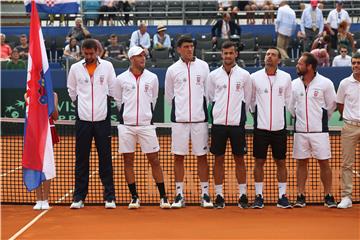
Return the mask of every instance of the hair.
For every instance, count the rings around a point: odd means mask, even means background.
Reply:
[[[235,43],[231,41],[226,41],[222,44],[221,49],[227,49],[233,47],[234,47],[235,51],[237,48],[237,47],[236,43]]]
[[[27,35],[26,34],[22,34],[21,33],[20,38],[27,38]]]
[[[112,34],[111,33],[110,38],[116,38],[118,36],[116,34]]]
[[[93,49],[97,51],[98,49],[98,45],[95,39],[85,39],[82,44],[82,48],[87,49]]]
[[[303,57],[307,57],[305,59],[305,64],[308,65],[312,65],[313,70],[316,72],[317,67],[318,63],[318,61],[314,54],[308,52],[304,52],[302,55]]]
[[[357,52],[352,55],[352,59],[360,59],[360,52]]]
[[[346,30],[348,26],[348,24],[345,20],[343,21],[339,24],[338,29],[342,29]]]
[[[323,41],[327,43],[330,43],[330,39],[331,40],[329,35],[325,35],[323,38]]]
[[[78,17],[79,18],[75,18],[75,22],[80,21],[82,24],[83,22],[82,18]]]
[[[176,46],[179,47],[181,47],[183,43],[194,43],[194,42],[191,36],[185,35],[181,35],[177,41],[177,42]]]
[[[347,50],[347,47],[344,45],[342,44],[338,46],[338,49],[341,50],[343,48]]]
[[[281,60],[281,54],[280,50],[276,47],[271,47],[269,48],[268,49],[268,50],[272,49],[277,51],[278,52],[278,56]]]

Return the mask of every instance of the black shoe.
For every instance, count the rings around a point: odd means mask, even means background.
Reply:
[[[250,207],[248,205],[248,200],[247,195],[244,194],[243,193],[239,199],[238,203],[238,207],[242,208],[246,208]]]
[[[264,207],[263,198],[261,194],[257,194],[259,195],[256,195],[254,202],[252,206],[252,208],[256,209],[254,208],[256,208],[260,209]]]
[[[329,208],[335,208],[337,207],[337,203],[334,198],[331,194],[327,194],[324,199],[324,206],[327,206]]]
[[[304,208],[306,205],[306,200],[304,195],[302,194],[301,194],[297,196],[297,199],[294,205],[294,207],[299,208]]]
[[[220,209],[225,207],[225,202],[224,198],[220,195],[219,194],[216,196],[214,208],[216,208]]]
[[[283,194],[281,198],[279,200],[278,198],[277,207],[282,208],[292,208],[292,206],[291,206],[287,197],[286,194]]]

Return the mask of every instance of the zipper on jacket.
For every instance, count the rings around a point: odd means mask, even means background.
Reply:
[[[273,96],[272,91],[273,83],[271,83],[271,80],[268,74],[267,76],[269,81],[270,89],[270,126],[269,130],[272,131],[272,94]]]
[[[228,75],[228,96],[227,100],[226,113],[225,125],[228,125],[228,111],[229,107],[230,95],[230,87],[231,83],[230,81],[232,70]]]
[[[139,118],[139,87],[140,75],[137,79],[136,77],[137,92],[137,96],[136,107],[137,108],[136,113],[136,126],[138,126]]]
[[[188,80],[189,84],[188,82],[189,90],[189,122],[193,121],[190,119],[192,119],[191,112],[191,88],[190,73],[190,63],[191,62],[187,63],[188,73]]]
[[[92,75],[91,77],[90,75],[91,89],[92,105],[92,123],[94,120],[94,86],[93,88],[94,82],[94,75]]]
[[[309,132],[309,128],[308,117],[308,92],[309,86],[307,86],[305,90],[305,99],[306,97],[305,101],[306,99],[305,103],[306,107],[305,105],[306,109],[306,131]]]

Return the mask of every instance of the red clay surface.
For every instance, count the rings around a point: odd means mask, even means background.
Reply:
[[[113,210],[107,210],[99,206],[87,206],[80,210],[71,210],[66,206],[55,206],[29,229],[21,235],[18,239],[342,239],[360,239],[360,205],[354,205],[353,208],[343,210],[326,208],[322,206],[309,206],[303,209],[280,209],[273,206],[265,206],[263,210],[241,209],[233,206],[222,209],[203,209],[199,207],[189,207],[177,210],[162,210],[157,207],[144,206],[137,210],[129,210],[123,206]],[[30,206],[2,206],[2,239],[9,238],[29,222],[38,212],[33,211]]]

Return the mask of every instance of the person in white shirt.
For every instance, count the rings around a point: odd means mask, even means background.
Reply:
[[[353,166],[356,159],[355,158],[356,147],[360,140],[360,53],[355,53],[351,59],[352,67],[352,75],[347,78],[343,79],[340,83],[337,94],[337,103],[338,109],[344,120],[344,125],[341,132],[342,159],[342,169],[341,173],[342,177],[342,191],[341,193],[342,199],[336,208],[347,208],[352,207],[352,202],[351,198],[352,192],[352,188]]]
[[[165,98],[168,103],[172,105],[171,113],[172,129],[172,152],[174,155],[174,163],[176,196],[171,208],[180,208],[185,206],[183,190],[184,168],[184,159],[189,151],[189,140],[191,139],[193,154],[197,156],[197,165],[201,188],[201,206],[207,208],[213,207],[209,194],[209,168],[207,160],[208,144],[208,119],[206,93],[206,83],[209,73],[209,67],[207,63],[195,57],[194,56],[194,44],[191,37],[186,35],[180,37],[177,42],[177,50],[181,58],[167,69],[165,80]]]
[[[159,159],[158,154],[160,148],[156,134],[155,127],[152,123],[153,111],[158,95],[158,79],[155,74],[145,69],[146,56],[143,48],[138,46],[134,46],[128,50],[128,56],[131,63],[129,69],[118,76],[115,83],[115,92],[114,96],[119,112],[120,112],[118,130],[119,148],[119,152],[123,154],[125,176],[132,198],[128,208],[135,209],[140,207],[140,200],[136,188],[134,168],[134,161],[137,142],[139,142],[143,153],[145,153],[152,168],[152,173],[158,188],[160,195],[160,208],[170,208],[170,204],[167,200],[162,170]]]
[[[351,58],[348,54],[348,51],[346,46],[341,46],[339,47],[340,51],[340,54],[333,59],[332,67],[348,67],[352,66],[351,63]]]
[[[336,207],[336,201],[331,193],[332,189],[332,171],[329,164],[329,160],[331,157],[331,149],[329,137],[328,121],[336,108],[336,95],[334,86],[331,80],[323,76],[316,72],[318,64],[315,56],[312,53],[304,52],[298,62],[296,67],[299,77],[292,82],[292,96],[289,111],[295,119],[294,130],[293,156],[297,161],[297,189],[298,193],[295,207],[306,207],[305,192],[305,188],[308,172],[308,166],[309,158],[313,157],[317,159],[320,167],[321,182],[323,183],[325,195],[324,200],[324,205],[330,208]]]
[[[73,202],[70,207],[72,209],[79,209],[84,207],[84,202],[88,192],[89,170],[89,159],[92,140],[94,138],[99,157],[99,171],[101,180],[104,187],[104,194],[105,208],[116,208],[115,201],[115,193],[113,179],[111,148],[111,130],[110,113],[111,115],[110,97],[114,97],[114,83],[116,75],[112,64],[105,60],[100,59],[97,54],[98,48],[97,42],[93,39],[87,39],[83,41],[82,48],[84,59],[72,65],[70,69],[67,81],[67,86],[70,98],[76,107],[77,118],[75,123],[76,133],[76,143],[75,184],[75,189],[73,195]]]
[[[277,177],[279,189],[279,198],[277,203],[277,207],[284,208],[291,208],[286,193],[286,183],[287,179],[286,158],[287,135],[286,124],[286,108],[289,104],[291,93],[291,78],[289,74],[279,69],[278,66],[281,60],[281,55],[279,50],[273,47],[267,50],[265,57],[265,67],[251,75],[253,85],[252,90],[251,109],[254,119],[253,155],[255,159],[254,175],[256,196],[252,208],[264,208],[263,189],[264,167],[267,157],[268,147],[271,146],[272,150],[272,155],[277,167]]]
[[[338,33],[338,29],[339,25],[342,21],[346,21],[350,28],[351,20],[348,13],[344,8],[343,10],[343,1],[341,0],[337,0],[336,3],[336,8],[330,11],[326,21],[326,25],[329,29],[330,30],[331,44],[332,49],[337,49],[338,39],[337,37]]]
[[[215,155],[214,173],[215,189],[216,196],[215,205],[216,208],[225,208],[225,202],[223,192],[224,165],[227,140],[230,139],[232,151],[236,168],[236,175],[239,188],[239,197],[238,206],[242,208],[248,208],[248,200],[246,192],[246,169],[244,160],[244,156],[247,151],[245,135],[245,126],[247,110],[250,104],[252,88],[252,84],[250,74],[245,70],[239,67],[236,63],[236,59],[238,55],[236,44],[227,40],[222,46],[222,53],[223,65],[210,73],[207,84],[207,94],[209,102],[212,104],[212,112],[211,146],[210,149],[211,153]]]
[[[287,53],[287,51],[290,41],[291,37],[293,34],[296,28],[296,16],[295,12],[287,3],[287,1],[282,1],[280,4],[280,8],[279,8],[277,13],[277,17],[275,21],[275,31],[277,34],[277,48],[281,51],[282,59],[288,59],[289,57]]]
[[[149,56],[149,49],[151,46],[151,42],[149,33],[147,31],[147,27],[145,23],[140,23],[139,28],[139,30],[134,31],[131,36],[130,41],[130,48],[134,46],[139,46],[143,48],[147,56]]]

